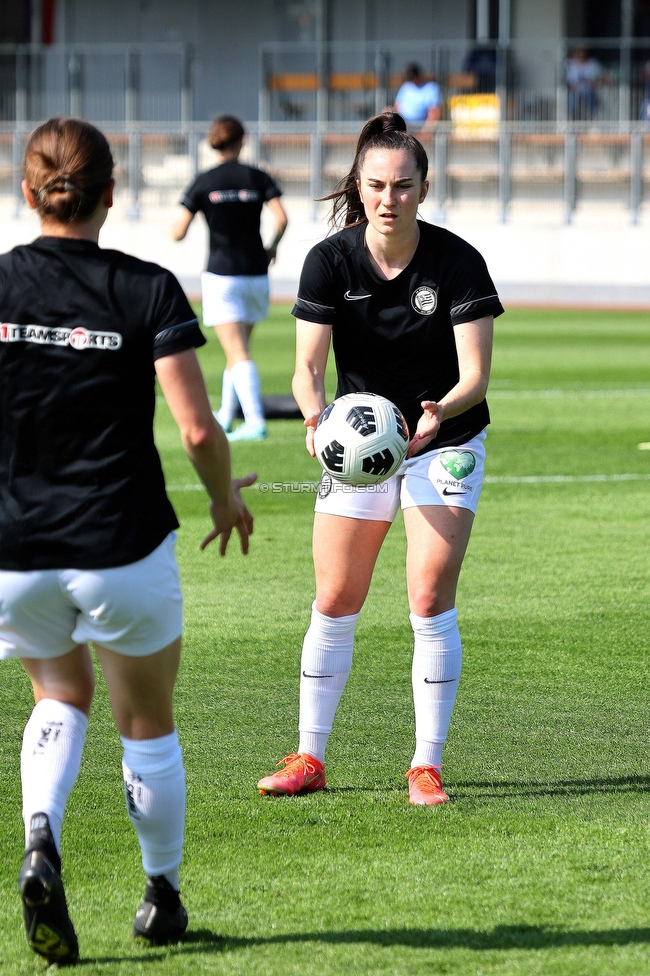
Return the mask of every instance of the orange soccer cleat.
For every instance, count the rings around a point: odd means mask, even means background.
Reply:
[[[410,769],[405,775],[409,783],[409,803],[416,805],[434,805],[446,802],[449,798],[442,788],[441,778],[439,768],[431,766],[418,766]]]
[[[306,753],[299,754],[294,753],[285,757],[275,765],[286,764],[283,769],[260,780],[257,785],[261,795],[295,795],[301,793],[318,791],[326,786],[326,778],[323,763]]]

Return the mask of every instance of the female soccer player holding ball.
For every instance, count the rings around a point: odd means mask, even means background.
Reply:
[[[344,214],[344,229],[312,248],[305,262],[293,314],[297,317],[297,357],[293,390],[305,418],[307,450],[313,455],[314,430],[325,405],[324,377],[329,348],[333,341],[338,377],[337,396],[361,390],[381,394],[395,403],[406,417],[411,435],[407,459],[383,490],[344,487],[324,474],[316,501],[313,537],[316,596],[301,658],[299,749],[284,759],[285,767],[257,784],[262,793],[287,795],[325,787],[324,753],[336,709],[351,667],[354,632],[381,545],[401,503],[407,538],[407,585],[414,639],[412,675],[417,745],[407,774],[410,803],[424,805],[446,802],[440,776],[441,758],[461,672],[461,646],[455,604],[457,583],[482,485],[485,429],[490,417],[485,399],[491,360],[493,318],[503,310],[483,260],[474,248],[450,232],[417,220],[417,209],[427,195],[428,156],[397,113],[385,113],[370,120],[361,132],[352,169],[334,198],[333,220]]]
[[[178,571],[174,556],[176,516],[166,496],[163,474],[153,438],[154,382],[156,375],[181,432],[184,446],[208,492],[213,526],[202,547],[219,536],[222,555],[234,529],[246,553],[253,521],[238,492],[255,477],[231,481],[228,444],[211,411],[195,349],[205,343],[195,316],[174,276],[162,268],[98,246],[98,236],[113,200],[113,162],[107,141],[96,128],[78,119],[52,119],[36,128],[26,148],[23,190],[28,205],[39,212],[43,236],[0,257],[0,658],[18,657],[30,678],[36,703],[24,732],[21,765],[26,850],[19,881],[29,945],[52,962],[75,962],[79,950],[61,879],[60,834],[67,798],[78,776],[95,679],[87,642],[92,641],[107,683],[113,714],[122,738],[126,803],[141,846],[147,888],[134,922],[134,934],[158,945],[179,939],[188,921],[179,897],[178,871],[183,845],[185,798],[184,770],[172,711],[172,694],[179,664],[182,622]]]
[[[277,247],[287,227],[287,217],[280,199],[281,191],[267,173],[239,162],[245,131],[239,119],[225,115],[215,119],[208,135],[209,143],[217,152],[217,167],[199,175],[182,196],[182,212],[171,232],[175,240],[183,240],[196,213],[202,210],[210,230],[210,251],[208,268],[201,278],[204,325],[213,325],[226,355],[226,366],[223,376],[221,405],[217,418],[232,440],[259,440],[267,436],[257,368],[248,351],[253,325],[267,316],[269,297],[268,266],[275,260]],[[275,224],[276,232],[270,248],[264,249],[260,233],[260,216],[264,205],[268,206]],[[232,423],[239,403],[243,412],[245,423],[232,431]]]

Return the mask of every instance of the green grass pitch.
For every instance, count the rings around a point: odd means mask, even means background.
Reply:
[[[123,806],[119,742],[100,680],[80,779],[71,797],[63,837],[64,874],[86,974],[219,974],[323,976],[357,974],[493,974],[553,976],[650,973],[650,728],[648,647],[650,556],[650,455],[636,446],[650,440],[650,320],[643,314],[513,310],[497,321],[486,484],[461,580],[458,605],[466,659],[445,757],[444,780],[453,800],[443,808],[409,808],[404,777],[414,742],[409,668],[412,642],[404,581],[404,538],[401,516],[389,534],[358,629],[354,666],[328,750],[328,790],[306,798],[260,798],[254,784],[296,745],[299,653],[313,597],[310,539],[313,494],[296,486],[317,480],[317,464],[305,454],[300,422],[272,421],[266,443],[233,445],[235,473],[257,469],[260,483],[289,483],[295,490],[246,492],[257,523],[249,557],[197,550],[208,523],[204,501],[164,403],[157,411],[157,435],[174,503],[182,522],[177,545],[186,601],[186,637],[176,702],[188,782],[187,842],[181,881],[191,925],[186,943],[167,949],[145,949],[130,942],[130,925],[144,887],[137,844]],[[33,974],[47,967],[26,948],[16,884],[22,846],[18,761],[22,729],[31,708],[28,684],[15,661],[1,668],[0,973]],[[253,339],[266,393],[289,391],[294,338],[288,307],[276,307]],[[212,335],[200,354],[216,405],[223,359]]]

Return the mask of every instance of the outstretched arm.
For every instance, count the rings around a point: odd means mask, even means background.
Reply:
[[[163,393],[173,416],[179,427],[184,448],[203,483],[210,498],[210,511],[214,527],[201,544],[202,549],[220,535],[219,552],[224,556],[233,528],[239,533],[242,552],[248,553],[249,537],[253,530],[253,518],[240,496],[240,489],[252,484],[257,477],[254,473],[240,479],[231,479],[230,450],[225,434],[213,416],[200,366],[194,348],[156,359],[155,369]]]
[[[424,412],[418,423],[416,431],[410,443],[408,453],[409,457],[420,451],[437,434],[443,420],[459,415],[483,400],[487,390],[490,374],[493,332],[493,316],[487,316],[480,319],[455,326],[454,333],[459,365],[459,381],[439,402],[423,401],[421,405]]]
[[[306,447],[311,456],[315,456],[313,441],[317,422],[326,405],[324,379],[331,338],[332,326],[297,320],[296,325],[296,363],[292,386],[293,393],[304,418],[304,425],[307,429],[306,438]]]

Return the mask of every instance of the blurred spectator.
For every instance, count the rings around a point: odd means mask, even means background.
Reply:
[[[495,46],[476,46],[466,56],[463,63],[463,70],[474,76],[476,80],[473,86],[473,90],[480,93],[495,92],[496,82],[497,54]]]
[[[418,124],[426,122],[435,122],[440,118],[441,94],[437,83],[426,78],[418,64],[412,63],[406,66],[404,74],[404,81],[397,93],[394,108],[409,124]]]
[[[650,61],[647,61],[643,67],[643,73],[644,95],[639,118],[643,121],[650,121]]]
[[[598,109],[598,99],[596,91],[596,87],[601,74],[601,64],[594,58],[589,56],[587,50],[583,48],[578,48],[567,58],[566,67],[566,78],[568,90],[568,107],[570,119],[579,121],[590,120],[594,118]]]

